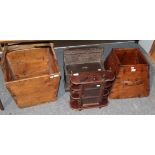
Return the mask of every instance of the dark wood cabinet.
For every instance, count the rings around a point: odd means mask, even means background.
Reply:
[[[70,105],[72,109],[76,109],[80,110],[90,108],[100,108],[106,106],[108,103],[108,95],[109,95],[112,84],[115,78],[114,74],[110,71],[93,71],[89,72],[83,72],[72,74],[70,77]]]

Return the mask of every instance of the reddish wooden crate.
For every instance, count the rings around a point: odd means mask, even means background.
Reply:
[[[40,43],[38,44],[30,44],[16,45],[8,46],[6,50],[5,50],[3,54],[2,65],[4,75],[6,86],[15,100],[18,106],[21,108],[32,106],[42,103],[50,101],[55,101],[57,98],[57,94],[59,85],[60,77],[60,73],[55,53],[53,48],[53,44],[46,43],[42,44]]]
[[[150,91],[149,84],[149,65],[146,60],[144,56],[138,48],[116,48],[115,50],[114,48],[108,57],[105,62],[105,68],[107,69],[111,69],[116,75],[116,79],[112,88],[112,90],[109,96],[109,97],[114,99],[121,98],[143,97],[145,97],[149,95],[149,89]]]

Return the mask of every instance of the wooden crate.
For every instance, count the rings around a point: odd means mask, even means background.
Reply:
[[[59,68],[57,63],[57,59],[53,48],[53,44],[46,43],[42,44],[40,43],[38,44],[26,44],[14,45],[6,47],[3,53],[2,61],[2,65],[6,86],[15,100],[18,106],[21,108],[32,106],[42,103],[50,101],[55,101],[57,98],[57,94],[59,85],[60,77],[60,73]]]
[[[114,48],[108,57],[105,62],[105,68],[107,69],[111,69],[116,75],[116,79],[112,88],[112,90],[109,96],[109,97],[114,99],[123,98],[142,97],[148,96],[150,88],[149,87],[149,65],[146,60],[142,53],[141,53],[140,49],[136,48],[116,48],[115,50]]]
[[[65,81],[65,86],[66,90],[69,90],[70,84],[70,75],[73,73],[81,72],[96,71],[102,71],[103,69],[103,62],[102,60],[103,48],[97,48],[94,47],[90,48],[75,48],[65,49],[64,52],[64,59]]]

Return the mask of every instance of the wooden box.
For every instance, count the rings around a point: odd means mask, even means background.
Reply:
[[[102,71],[103,69],[103,62],[102,60],[103,48],[96,48],[92,47],[94,48],[75,48],[65,49],[64,52],[64,59],[65,81],[65,86],[66,90],[69,90],[70,84],[70,80],[69,78],[72,73],[82,72],[95,71]]]
[[[84,72],[72,74],[70,78],[71,81],[70,82],[71,87],[70,88],[70,105],[72,109],[76,109],[80,110],[88,108],[95,108],[99,107],[100,108],[106,106],[108,102],[108,96],[113,82],[115,78],[114,74],[110,71],[93,71],[91,72]]]
[[[123,98],[142,97],[148,96],[150,88],[149,87],[149,65],[146,60],[144,56],[138,48],[116,48],[115,50],[114,48],[108,57],[105,62],[105,68],[107,69],[111,69],[116,75],[116,79],[112,88],[112,90],[109,96],[109,97],[114,99]]]
[[[18,106],[21,108],[32,106],[42,103],[50,101],[55,101],[57,98],[57,94],[59,85],[60,77],[60,73],[55,53],[53,48],[53,44],[46,43],[42,44],[40,43],[38,44],[24,44],[14,45],[6,47],[4,53],[3,51],[2,65],[6,86],[15,100]]]

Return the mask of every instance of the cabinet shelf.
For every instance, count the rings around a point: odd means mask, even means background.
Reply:
[[[76,99],[80,99],[80,98],[84,99],[93,98],[100,98],[100,89],[94,89],[90,90],[85,90],[82,95],[80,91],[75,92],[71,92],[71,98]],[[103,92],[102,96],[108,96],[109,92],[109,90],[105,89]]]

